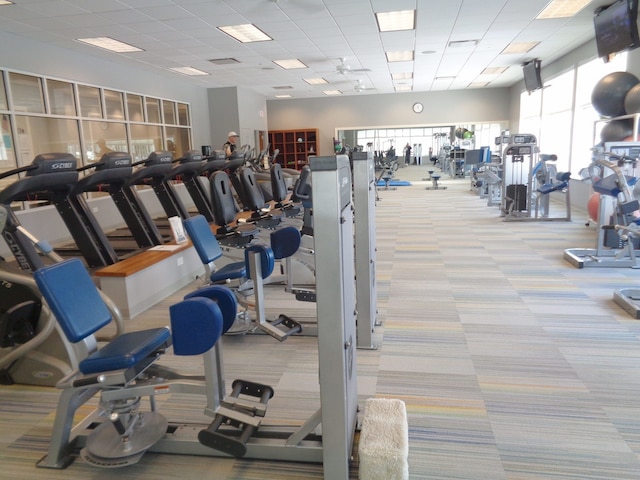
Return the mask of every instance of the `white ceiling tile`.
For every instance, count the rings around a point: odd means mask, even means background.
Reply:
[[[516,39],[542,42],[527,55],[534,55],[548,63],[593,38],[592,12],[594,8],[611,0],[596,0],[572,19],[535,21],[534,17],[549,0],[370,0],[139,0],[21,0],[18,4],[0,8],[0,29],[74,51],[90,52],[96,57],[139,64],[146,70],[155,67],[160,71],[168,66],[195,66],[213,74],[206,77],[184,78],[187,82],[210,87],[243,85],[271,98],[278,92],[271,87],[278,84],[292,84],[296,97],[323,96],[320,88],[310,88],[302,79],[312,74],[325,76],[333,82],[345,82],[348,86],[358,78],[371,83],[377,94],[394,92],[390,72],[411,71],[414,75],[414,91],[434,89],[463,88],[487,66],[512,66],[509,71],[492,80],[491,86],[508,86],[521,79],[520,65],[526,55],[499,55],[506,45]],[[416,8],[416,31],[379,33],[374,12]],[[78,44],[74,38],[93,35],[106,35],[146,49],[138,54],[118,55]],[[270,35],[273,41],[242,45],[214,27],[240,23],[253,23]],[[386,63],[385,50],[406,50],[416,51],[415,62]],[[308,69],[286,71],[274,66],[271,60],[296,57],[308,63]],[[457,50],[447,46],[450,40],[479,39],[475,49]],[[369,72],[339,74],[336,69],[342,57],[352,70],[367,68]],[[209,59],[236,57],[242,64],[226,66],[213,65]],[[456,81],[434,82],[435,75],[457,75]],[[434,55],[424,55],[423,51],[436,51]]]

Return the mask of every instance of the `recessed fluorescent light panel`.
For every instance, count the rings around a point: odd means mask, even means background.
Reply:
[[[196,76],[209,75],[208,73],[198,69],[191,67],[174,67],[169,69],[171,71],[185,75],[192,76]]]
[[[10,5],[14,4],[14,2],[6,0],[0,0],[0,6],[3,5]]]
[[[468,85],[468,88],[482,88],[486,87],[489,83],[487,82],[473,82]]]
[[[375,14],[380,32],[385,32],[407,30],[411,30],[415,28],[415,10],[405,10],[403,11],[379,12]]]
[[[414,51],[396,51],[394,52],[386,52],[387,60],[389,62],[412,61],[414,58]]]
[[[252,24],[243,24],[239,25],[218,27],[218,29],[235,39],[243,43],[259,42],[273,40],[269,36]]]
[[[274,97],[279,98],[292,98],[292,96],[287,94],[280,94],[282,95],[277,95]]]
[[[565,18],[572,17],[592,1],[590,0],[553,0],[539,13],[536,19],[544,19]]]
[[[412,90],[412,86],[410,85],[395,85],[394,87],[395,91],[410,91]]]
[[[330,95],[341,95],[342,93],[341,91],[337,90],[327,90],[322,92],[326,95],[332,96]]]
[[[282,68],[287,70],[290,69],[295,69],[308,68],[305,64],[300,61],[296,59],[288,59],[284,60],[276,60],[272,62],[276,64]]]
[[[482,75],[498,75],[502,73],[507,70],[508,67],[487,67],[479,74]]]
[[[305,82],[311,85],[317,85],[330,83],[328,81],[323,78],[310,78],[308,79],[303,79]]]
[[[500,54],[518,54],[527,53],[539,44],[539,42],[513,42],[506,47]]]
[[[413,79],[413,73],[409,72],[407,73],[392,73],[391,76],[394,81],[397,80]]]
[[[122,53],[137,52],[144,50],[109,37],[96,37],[94,38],[85,38],[77,39],[77,41],[97,47],[110,51],[118,53]]]

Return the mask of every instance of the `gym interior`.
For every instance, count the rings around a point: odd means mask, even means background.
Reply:
[[[6,478],[363,479],[636,479],[640,470],[639,414],[640,324],[638,167],[640,102],[640,55],[635,2],[587,0],[572,18],[533,20],[550,1],[491,0],[478,12],[476,2],[405,0],[393,4],[418,16],[405,32],[380,32],[378,14],[389,9],[385,2],[289,0],[102,2],[16,0],[0,7],[0,218],[4,241],[0,243],[0,458]],[[305,60],[316,76],[327,76],[341,94],[326,94],[327,86],[278,88],[294,81],[256,59],[250,70],[234,70],[232,55],[244,58],[246,46],[205,36],[224,21],[261,24],[266,34],[285,24],[276,41],[295,57],[295,41],[320,46],[330,19],[342,40]],[[469,23],[469,18],[531,23],[567,34],[561,54],[533,49],[510,58],[508,68],[483,76],[470,60],[479,56],[501,24],[484,27]],[[357,39],[371,43],[371,27],[385,50],[416,42],[409,90],[401,72],[359,52]],[[612,11],[634,17],[630,44],[604,42],[596,29]],[[207,62],[217,80],[166,71],[191,50]],[[140,52],[112,53],[76,41],[100,34],[138,42]],[[443,56],[469,59],[458,75],[439,77],[431,66],[444,41]],[[227,137],[238,136],[238,154],[228,158],[220,154]],[[267,41],[250,52],[274,60]],[[478,36],[471,46],[446,43]],[[276,199],[283,183],[286,198]]]

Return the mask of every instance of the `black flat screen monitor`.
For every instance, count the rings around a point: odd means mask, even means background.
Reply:
[[[528,62],[523,65],[523,73],[525,88],[529,93],[542,88],[543,86],[541,78],[541,64],[540,60],[533,60]]]
[[[612,56],[617,53],[634,49],[640,46],[640,39],[638,31],[637,18],[638,9],[637,0],[619,0],[605,8],[597,9],[594,15],[594,22],[595,34],[598,56],[604,59],[605,62],[609,61]]]

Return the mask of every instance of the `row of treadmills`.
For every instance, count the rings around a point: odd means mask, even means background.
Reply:
[[[244,155],[229,158],[205,157],[195,150],[176,160],[170,152],[160,151],[152,152],[146,159],[133,163],[130,153],[108,152],[96,163],[78,167],[76,157],[67,153],[38,154],[30,165],[1,173],[0,179],[25,174],[0,192],[0,204],[9,206],[12,202],[41,202],[55,206],[75,244],[56,249],[60,254],[82,256],[89,268],[97,268],[113,264],[141,250],[166,243],[172,239],[168,219],[153,219],[137,193],[141,185],[152,188],[167,217],[188,218],[195,213],[204,216],[210,224],[216,224],[216,235],[221,244],[240,246],[251,241],[258,227],[272,227],[287,212],[297,213],[296,207],[286,199],[290,196],[289,185],[279,164],[273,162],[267,178],[253,170]],[[87,201],[88,192],[108,192],[127,227],[106,233],[100,226]],[[24,253],[32,250],[20,246],[28,241],[19,229],[12,231],[5,229],[5,239],[21,268],[28,271],[33,271],[38,262]],[[295,182],[294,193],[299,200],[309,200],[311,186],[308,171],[303,170]],[[185,205],[175,187],[178,182],[183,184],[191,199],[196,211],[190,211]],[[236,221],[241,210],[247,211],[246,221],[242,223]],[[274,208],[267,208],[272,200]]]

